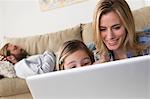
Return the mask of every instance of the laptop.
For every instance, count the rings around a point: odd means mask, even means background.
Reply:
[[[33,97],[33,99],[150,99],[150,55],[145,55],[147,56],[142,56],[133,58],[114,61],[105,63],[92,65],[84,67],[71,69],[69,70],[65,70],[48,73],[33,76],[27,77],[26,81],[31,93]]]

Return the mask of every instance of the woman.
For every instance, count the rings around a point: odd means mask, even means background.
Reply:
[[[90,65],[94,62],[94,58],[93,54],[82,41],[76,40],[70,40],[72,41],[68,41],[63,44],[60,48],[58,52],[57,63],[56,69],[59,70],[69,69],[74,68],[85,66]]]
[[[100,0],[97,5],[95,9],[93,22],[94,36],[94,40],[98,54],[100,57],[100,61],[98,62],[106,62],[110,61],[123,59],[141,55],[149,54],[148,49],[147,51],[147,46],[139,43],[138,44],[137,37],[135,30],[135,26],[133,16],[129,7],[126,1],[124,0]]]

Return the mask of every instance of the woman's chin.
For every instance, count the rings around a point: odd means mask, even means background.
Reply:
[[[120,47],[117,46],[107,46],[109,50],[116,50]]]

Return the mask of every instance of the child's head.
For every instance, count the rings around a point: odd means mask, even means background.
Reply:
[[[80,67],[87,65],[91,65],[94,61],[94,56],[93,54],[82,41],[76,40],[70,40],[72,41],[68,41],[63,44],[60,48],[58,52],[57,62],[57,66],[56,69],[59,70],[69,69],[73,68]]]

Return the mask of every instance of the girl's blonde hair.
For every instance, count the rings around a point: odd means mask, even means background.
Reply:
[[[60,48],[58,52],[56,69],[59,70],[63,70],[64,68],[64,61],[66,57],[75,52],[79,50],[83,50],[88,54],[90,58],[92,63],[96,60],[94,60],[94,55],[93,54],[82,41],[76,40],[72,40],[65,42]]]
[[[143,46],[139,45],[137,42],[135,29],[135,25],[133,16],[128,4],[127,3],[125,0],[100,0],[96,6],[93,19],[93,26],[94,34],[93,34],[95,45],[96,43],[97,52],[101,55],[108,53],[108,49],[107,48],[103,42],[101,38],[100,32],[101,33],[100,29],[99,25],[100,27],[100,22],[102,15],[103,15],[109,12],[114,11],[118,14],[121,19],[126,30],[126,37],[123,44],[122,45],[123,50],[128,51],[132,51],[136,56],[141,50],[142,52]]]

